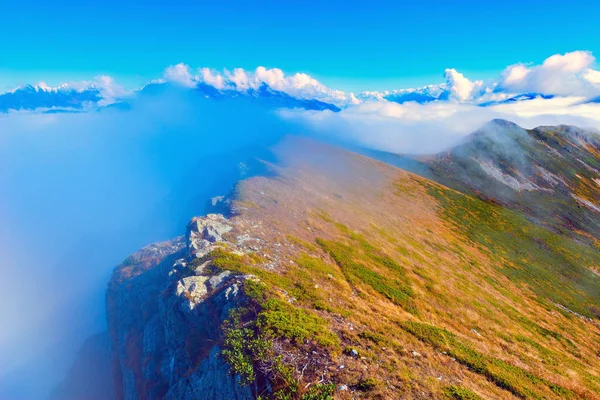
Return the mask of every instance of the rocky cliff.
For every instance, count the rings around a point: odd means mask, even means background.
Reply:
[[[231,223],[219,214],[210,214],[202,218],[195,218],[190,222],[185,237],[149,246],[134,254],[115,270],[109,285],[107,295],[109,326],[114,353],[113,361],[119,397],[125,399],[240,399],[253,398],[252,387],[238,385],[238,377],[229,374],[229,368],[220,356],[220,328],[232,308],[239,304],[241,298],[240,285],[247,277],[226,271],[212,274],[208,261],[196,266],[196,262],[218,248],[238,248],[236,244],[224,239],[223,235],[232,230]]]

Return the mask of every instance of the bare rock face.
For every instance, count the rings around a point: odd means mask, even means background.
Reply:
[[[224,234],[231,231],[233,227],[227,224],[224,216],[220,214],[208,214],[207,216],[199,218],[193,218],[191,222],[189,223],[187,231],[187,245],[191,255],[195,255],[200,258],[212,250],[211,244],[222,242]]]
[[[239,385],[239,378],[230,374],[228,366],[220,356],[221,326],[231,310],[244,299],[240,288],[246,278],[224,270],[211,276],[206,263],[194,269],[190,268],[194,259],[204,256],[225,243],[224,235],[233,229],[231,222],[219,214],[210,214],[205,217],[195,218],[189,224],[185,237],[149,246],[134,254],[114,271],[107,293],[107,310],[113,354],[113,364],[117,397],[121,399],[254,399],[252,388]],[[228,243],[229,248],[235,248],[235,243]]]

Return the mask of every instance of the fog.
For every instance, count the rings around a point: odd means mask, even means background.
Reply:
[[[295,110],[275,111],[259,106],[255,99],[240,97],[235,99],[209,100],[182,89],[172,88],[165,92],[139,97],[129,111],[107,108],[99,112],[46,114],[18,112],[0,116],[0,399],[42,399],[47,397],[73,363],[78,349],[88,337],[105,329],[104,293],[112,268],[132,252],[147,244],[181,235],[190,217],[205,213],[208,199],[228,193],[235,181],[250,172],[242,165],[255,157],[268,157],[266,149],[285,134],[305,132],[359,151],[364,148],[393,153],[430,153],[446,149],[493,118],[510,119],[527,128],[542,124],[570,123],[586,126],[598,126],[599,105],[576,106],[551,101],[483,108],[470,105],[442,103],[424,105],[377,102],[348,107],[339,113]]]
[[[433,102],[422,104],[411,102],[400,104],[383,101],[373,101],[350,106],[337,113],[326,111],[322,112],[316,111],[285,110],[280,113],[284,119],[291,121],[317,137],[329,140],[334,140],[352,146],[360,146],[371,149],[393,153],[432,154],[448,149],[492,119],[505,119],[516,123],[524,128],[532,128],[542,125],[555,125],[564,124],[596,129],[600,128],[600,104],[582,103],[580,98],[556,98],[548,100],[541,99],[484,107],[466,103],[440,102]]]
[[[182,234],[188,221],[192,216],[204,213],[209,198],[228,193],[233,182],[248,172],[238,164],[258,155],[288,129],[272,112],[240,99],[215,101],[194,97],[174,89],[159,96],[139,98],[130,111],[109,110],[78,114],[33,114],[20,112],[0,116],[0,399],[42,399],[47,397],[72,364],[78,349],[87,337],[105,329],[104,293],[112,268],[130,253],[151,242],[168,239]]]

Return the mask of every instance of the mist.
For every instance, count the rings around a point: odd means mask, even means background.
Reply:
[[[108,109],[99,112],[81,113],[39,114],[20,112],[0,116],[0,297],[0,399],[46,399],[73,363],[78,349],[89,336],[105,330],[104,298],[106,285],[113,267],[134,251],[147,244],[181,235],[190,217],[206,212],[207,202],[211,197],[228,193],[234,182],[248,173],[248,167],[239,164],[257,156],[289,129],[273,112],[243,99],[212,101],[175,89],[157,96],[140,97],[127,112]]]
[[[600,104],[580,104],[581,98],[555,98],[550,100],[542,99],[485,107],[464,103],[442,102],[433,102],[422,104],[411,102],[400,104],[384,101],[373,101],[350,106],[337,113],[326,111],[284,110],[280,112],[281,116],[316,137],[349,146],[359,146],[374,150],[400,154],[432,154],[449,149],[458,143],[465,137],[493,119],[503,119],[511,121],[527,129],[543,125],[573,125],[583,128],[600,129]]]

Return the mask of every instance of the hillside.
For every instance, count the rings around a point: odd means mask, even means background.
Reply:
[[[535,222],[568,235],[593,242],[600,240],[600,135],[570,126],[543,127],[527,130],[507,121],[494,120],[464,139],[463,143],[450,150],[425,160],[434,179],[461,191],[475,194],[484,199],[497,202],[507,207],[523,211]]]
[[[231,399],[262,398],[295,399],[405,398],[506,399],[519,398],[600,399],[600,278],[595,272],[600,266],[598,241],[580,239],[560,223],[556,225],[535,223],[529,209],[501,206],[519,204],[518,197],[484,201],[374,160],[308,140],[289,137],[272,150],[278,161],[264,164],[268,173],[239,182],[230,197],[230,212],[225,216],[213,214],[191,220],[184,237],[144,248],[115,269],[106,297],[118,397],[128,399]],[[569,208],[570,215],[588,237],[599,237],[588,207]],[[580,197],[592,201],[594,193],[577,186]],[[592,168],[598,161],[573,155]],[[581,174],[579,180],[587,185],[591,175]]]

